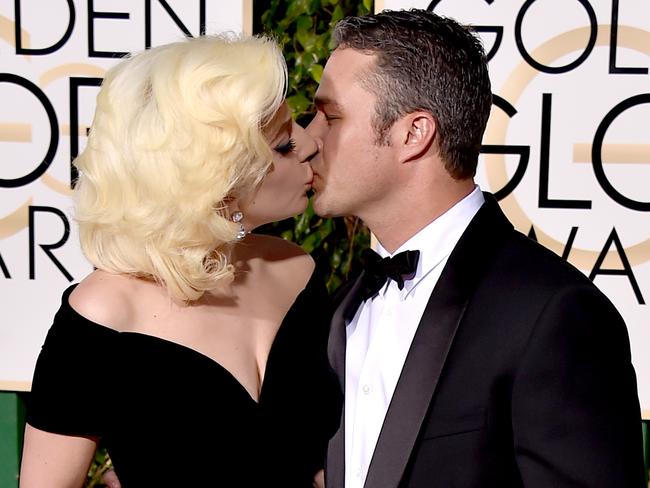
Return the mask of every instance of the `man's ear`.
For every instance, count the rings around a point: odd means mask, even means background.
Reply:
[[[408,162],[417,159],[422,156],[433,148],[437,127],[434,117],[428,112],[419,111],[408,114],[400,120],[400,162]]]

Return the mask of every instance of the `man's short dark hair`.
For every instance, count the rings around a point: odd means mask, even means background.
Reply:
[[[376,64],[372,72],[363,74],[361,80],[369,90],[377,96],[376,112],[374,125],[379,143],[386,143],[386,133],[398,118],[406,114],[421,110],[431,113],[437,122],[437,145],[448,172],[456,179],[471,178],[475,173],[482,138],[490,111],[492,98],[486,58],[481,42],[471,29],[453,20],[425,10],[414,9],[399,11],[386,11],[373,15],[345,18],[335,26],[334,39],[337,48],[350,48],[376,55]]]

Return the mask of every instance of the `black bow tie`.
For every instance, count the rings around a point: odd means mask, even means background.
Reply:
[[[377,253],[369,249],[364,251],[363,258],[365,266],[361,294],[362,300],[366,300],[376,295],[389,278],[394,280],[397,284],[400,291],[404,286],[404,281],[413,278],[417,269],[417,265],[420,252],[416,250],[414,251],[404,251],[392,257],[381,258]]]

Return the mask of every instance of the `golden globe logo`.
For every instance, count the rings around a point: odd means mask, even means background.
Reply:
[[[493,81],[494,105],[484,140],[478,180],[496,194],[503,209],[515,226],[581,269],[593,280],[602,275],[618,275],[625,286],[625,294],[641,305],[645,305],[649,282],[641,266],[650,262],[650,194],[647,189],[650,178],[650,146],[647,129],[650,110],[650,88],[647,63],[632,67],[620,61],[622,52],[629,59],[630,52],[638,52],[637,60],[650,55],[650,31],[620,22],[619,7],[623,8],[628,20],[650,23],[650,19],[629,18],[636,8],[648,12],[641,1],[611,2],[527,0],[518,4],[496,0],[435,0],[428,3],[427,8],[470,24],[484,38]],[[406,8],[419,2],[387,2],[385,8]],[[610,23],[599,23],[605,14]],[[492,22],[476,22],[477,16]]]
[[[485,159],[487,176],[491,187],[501,189],[501,206],[518,229],[525,231],[532,229],[533,235],[544,245],[566,258],[580,269],[588,270],[590,278],[594,278],[599,274],[621,274],[627,276],[639,304],[644,304],[645,300],[632,268],[650,260],[650,236],[635,244],[624,247],[614,225],[601,250],[591,250],[572,246],[580,227],[572,226],[565,243],[545,232],[524,209],[513,192],[526,170],[523,156],[517,172],[512,177],[508,177],[504,156],[500,154],[489,154]],[[575,162],[589,162],[593,165],[595,176],[603,192],[610,198],[626,209],[641,212],[650,212],[650,202],[636,200],[625,195],[609,179],[604,169],[605,164],[628,163],[626,169],[631,179],[637,178],[635,164],[650,163],[649,153],[650,146],[637,143],[606,143],[607,131],[614,121],[628,109],[644,104],[650,104],[650,93],[642,93],[623,99],[613,107],[603,107],[604,112],[591,143],[575,142],[573,152]],[[545,93],[542,97],[542,121],[538,203],[540,208],[579,209],[591,209],[591,200],[559,200],[549,198],[549,154],[548,149],[551,125],[551,93]],[[562,56],[583,49],[585,36],[589,29],[581,28],[557,36],[535,49],[531,55],[549,65]],[[500,91],[502,99],[508,101],[511,107],[516,105],[525,90],[540,73],[526,62],[522,62],[510,75]],[[512,110],[493,111],[485,139],[499,147],[507,147],[505,143],[513,114]],[[650,32],[621,25],[619,29],[619,45],[640,51],[650,55]],[[595,46],[607,46],[611,35],[611,27],[600,25]],[[612,267],[616,262],[620,263],[620,267]]]

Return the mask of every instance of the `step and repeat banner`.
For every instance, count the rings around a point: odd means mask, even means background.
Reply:
[[[385,0],[375,2],[375,10],[424,7],[473,25],[483,39],[488,54],[495,101],[485,138],[477,180],[482,187],[496,193],[504,210],[517,228],[556,252],[584,272],[612,299],[628,324],[644,417],[650,417],[650,264],[650,5],[647,0],[444,0],[425,1]],[[64,289],[92,270],[80,253],[70,202],[71,161],[84,146],[98,88],[106,70],[127,53],[205,32],[251,32],[253,0],[0,0],[0,390],[28,390],[34,362]]]
[[[80,252],[70,196],[70,180],[74,177],[71,162],[85,145],[87,131],[93,116],[96,96],[105,72],[127,54],[190,36],[228,31],[250,33],[252,29],[252,0],[0,0],[0,390],[24,391],[29,389],[35,361],[64,289],[83,278],[92,268]]]
[[[614,303],[627,322],[644,418],[650,418],[650,169],[650,2],[644,0],[441,0],[428,1],[386,0],[375,3],[375,11],[416,7],[429,9],[473,26],[483,40],[489,63],[495,101],[485,136],[477,180],[481,187],[496,194],[505,213],[520,231],[531,236],[583,271]]]

